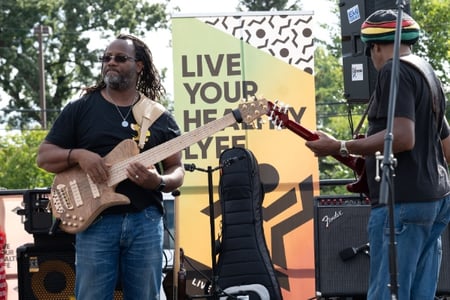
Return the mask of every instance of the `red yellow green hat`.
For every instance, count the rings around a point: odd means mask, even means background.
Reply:
[[[378,10],[371,14],[363,23],[361,27],[361,40],[365,43],[393,43],[395,38],[397,14],[397,10],[393,10]],[[402,13],[402,19],[401,42],[403,43],[413,45],[419,38],[420,32],[420,28],[413,18],[406,13]]]

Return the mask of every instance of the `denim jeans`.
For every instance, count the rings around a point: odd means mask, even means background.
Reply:
[[[439,201],[414,203],[401,203],[395,204],[394,215],[396,251],[397,281],[398,285],[397,300],[433,300],[436,291],[442,254],[441,235],[450,219],[450,195]],[[389,260],[390,252],[389,208],[385,206],[372,209],[369,220],[368,227],[370,246],[370,267],[368,300],[385,300],[392,299],[392,291],[390,290],[391,276]]]
[[[162,215],[156,207],[152,206],[141,212],[116,215],[106,215],[99,217],[88,229],[76,235],[76,300],[111,300],[118,280],[122,287],[124,300],[134,300],[138,299],[153,300],[159,299],[162,276],[163,238],[163,228]]]

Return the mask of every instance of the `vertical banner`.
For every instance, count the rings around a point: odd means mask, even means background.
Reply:
[[[288,118],[314,131],[316,122],[315,113],[313,23],[312,13],[302,12],[248,12],[229,15],[177,15],[172,18],[175,115],[183,133],[189,132],[210,122],[223,118],[239,107],[243,99],[253,96],[288,105]],[[176,216],[179,221],[179,247],[183,248],[185,256],[197,267],[211,268],[212,264],[211,234],[215,240],[220,236],[221,221],[219,196],[217,192],[219,180],[219,157],[223,150],[233,147],[245,147],[254,153],[260,165],[260,173],[265,189],[265,197],[263,202],[264,232],[266,241],[284,299],[307,299],[315,296],[314,275],[313,197],[318,188],[318,164],[313,154],[304,145],[304,140],[288,129],[278,129],[264,115],[250,124],[237,123],[221,128],[206,138],[186,148],[183,152],[184,163],[192,165],[192,172],[187,171],[180,198],[180,208]],[[188,277],[188,294],[201,294],[207,286],[208,278],[193,270]],[[212,191],[214,222],[210,222],[210,204]],[[208,175],[212,175],[212,186],[208,185]]]

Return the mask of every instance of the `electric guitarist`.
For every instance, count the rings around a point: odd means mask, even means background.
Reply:
[[[361,25],[361,39],[366,45],[366,55],[371,57],[372,62],[378,73],[372,99],[368,113],[368,124],[367,137],[363,139],[344,141],[339,141],[323,132],[317,132],[319,139],[305,143],[317,156],[358,154],[365,156],[369,196],[372,205],[367,228],[370,245],[370,279],[367,299],[412,299],[435,299],[442,251],[440,237],[450,219],[450,182],[445,150],[450,138],[450,130],[445,118],[446,99],[441,84],[429,63],[424,59],[412,54],[412,45],[416,43],[420,35],[420,26],[406,13],[400,15],[400,10],[379,10],[372,13]],[[383,154],[382,166],[376,152]],[[397,25],[401,26],[401,30],[397,31]]]

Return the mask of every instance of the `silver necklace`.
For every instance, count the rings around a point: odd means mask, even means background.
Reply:
[[[129,123],[127,120],[128,117],[132,109],[133,105],[137,102],[139,95],[140,94],[136,94],[130,107],[126,115],[124,116],[116,103],[110,95],[108,90],[106,88],[106,94],[107,92],[108,96],[113,103],[116,108],[122,119],[121,126],[125,128],[128,127]]]

